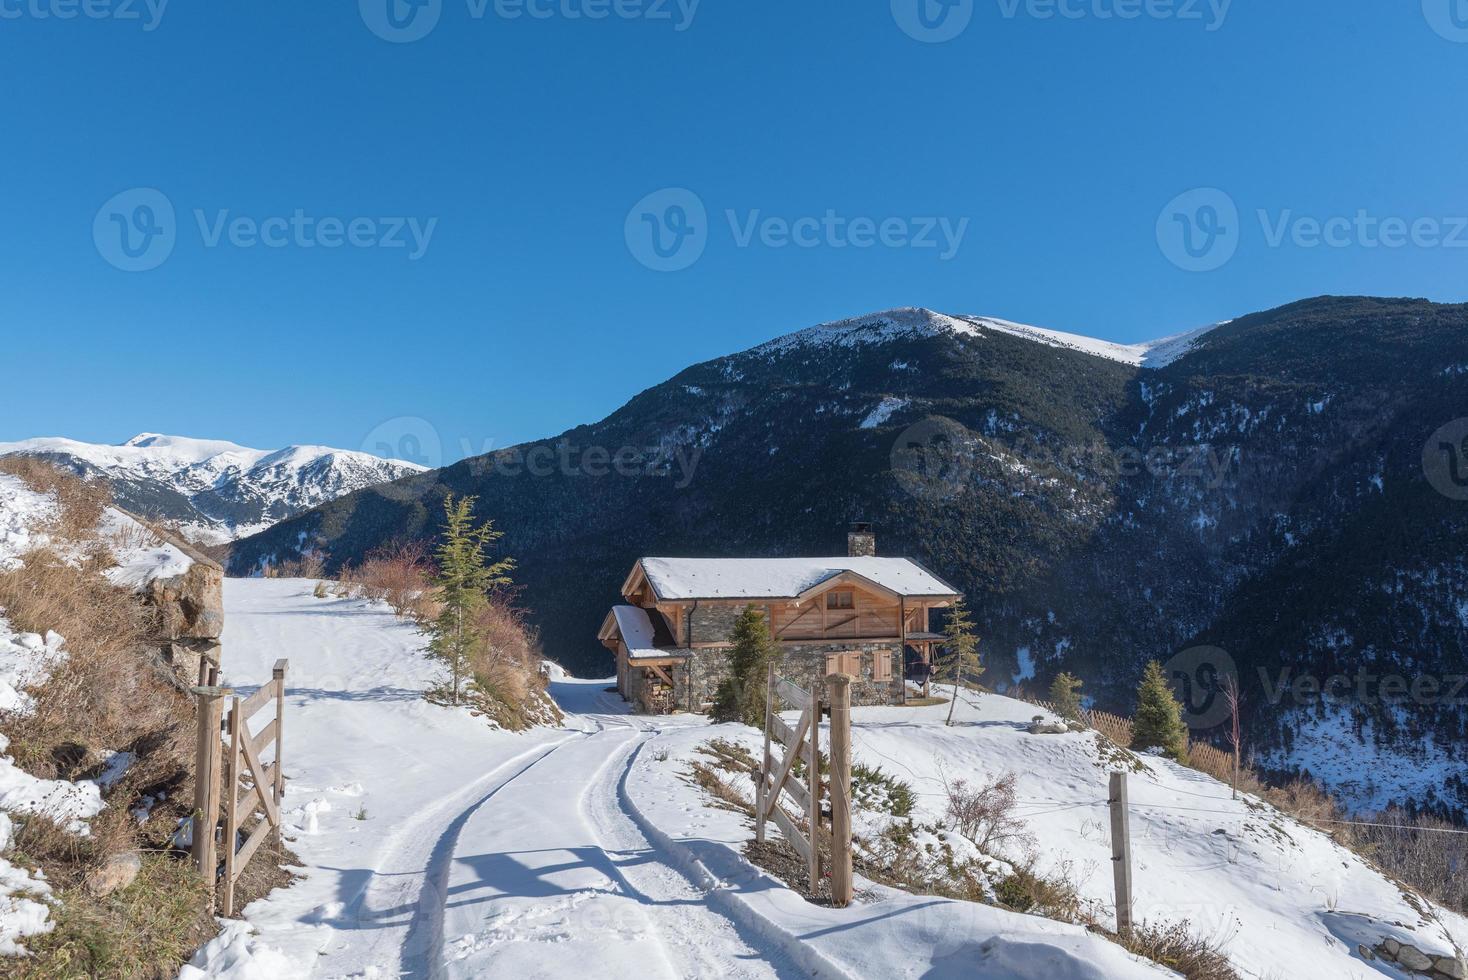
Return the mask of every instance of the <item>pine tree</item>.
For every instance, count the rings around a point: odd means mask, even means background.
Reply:
[[[942,651],[936,660],[934,674],[941,680],[952,680],[953,692],[946,724],[951,726],[961,681],[965,679],[976,680],[984,671],[977,650],[979,642],[964,600],[960,598],[953,603],[944,631],[945,641]]]
[[[1062,672],[1055,677],[1050,688],[1050,699],[1057,714],[1064,718],[1076,721],[1081,721],[1081,707],[1079,692],[1083,685],[1082,681],[1067,672]]]
[[[516,565],[508,558],[488,564],[485,551],[504,535],[489,520],[475,528],[473,521],[473,509],[476,498],[468,495],[456,501],[450,493],[444,501],[445,521],[441,541],[436,551],[438,573],[434,581],[441,610],[431,628],[431,652],[449,665],[452,681],[452,704],[460,704],[463,675],[482,639],[475,625],[476,615],[486,602],[490,589],[510,583],[509,573]]]
[[[1187,732],[1181,718],[1181,707],[1174,695],[1159,663],[1152,661],[1147,664],[1137,693],[1138,703],[1133,722],[1132,749],[1160,747],[1172,758],[1182,762],[1186,754]]]
[[[732,648],[729,653],[730,676],[719,684],[711,716],[717,722],[741,721],[754,727],[764,728],[769,667],[778,661],[778,648],[771,637],[766,619],[758,607],[749,604],[740,614],[731,631]]]

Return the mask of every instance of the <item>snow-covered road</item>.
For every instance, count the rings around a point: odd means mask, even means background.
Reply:
[[[634,757],[652,732],[625,716],[589,713],[595,700],[610,701],[598,685],[556,684],[557,700],[577,713],[571,723],[592,726],[584,737],[555,749],[474,810],[459,835],[447,891],[445,929],[450,976],[574,977],[594,963],[599,977],[772,977],[801,975],[741,936],[735,926],[707,905],[705,897],[651,845],[624,802],[622,785]]]
[[[701,891],[648,842],[626,800],[624,779],[642,744],[656,733],[604,690],[605,682],[559,682],[553,692],[568,714],[566,727],[515,735],[494,731],[481,719],[425,702],[420,693],[437,678],[436,666],[422,657],[423,638],[378,605],[312,596],[313,583],[296,580],[227,580],[226,587],[225,681],[244,692],[261,682],[277,657],[290,658],[285,733],[287,835],[303,864],[301,880],[244,910],[254,937],[243,928],[227,931],[199,960],[207,974],[242,979],[288,976],[357,977],[804,977],[771,942],[746,934],[705,902]]]

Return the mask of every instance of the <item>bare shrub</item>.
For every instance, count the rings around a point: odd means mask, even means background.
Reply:
[[[277,578],[321,579],[325,573],[325,556],[316,550],[309,549],[302,552],[299,558],[289,560],[267,566],[264,570],[264,577]]]
[[[1017,775],[1009,771],[991,782],[974,787],[962,778],[948,784],[945,778],[946,802],[946,818],[951,829],[970,841],[982,852],[989,854],[995,845],[1007,841],[1019,843],[1032,841],[1017,813]]]
[[[427,622],[437,614],[437,604],[433,596],[434,567],[424,542],[413,542],[379,550],[373,553],[353,571],[352,579],[359,597],[388,602],[399,618]]]
[[[480,638],[471,655],[469,667],[478,693],[488,698],[493,707],[490,711],[500,723],[510,728],[522,728],[559,715],[547,693],[547,681],[540,668],[544,656],[537,633],[526,623],[523,610],[515,608],[505,596],[495,596],[481,608],[475,618],[475,631]]]

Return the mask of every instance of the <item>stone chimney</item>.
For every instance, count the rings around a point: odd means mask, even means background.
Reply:
[[[853,522],[848,533],[848,557],[871,557],[876,555],[876,543],[872,524],[865,522]]]

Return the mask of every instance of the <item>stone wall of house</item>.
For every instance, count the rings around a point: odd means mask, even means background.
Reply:
[[[886,705],[903,703],[902,655],[896,643],[859,643],[835,641],[784,645],[782,649],[782,659],[778,671],[782,677],[809,691],[823,684],[826,673],[826,659],[828,654],[860,651],[864,654],[861,671],[852,686],[852,704],[857,705]],[[729,647],[694,649],[688,667],[688,699],[679,703],[683,710],[704,711],[705,705],[712,702],[719,685],[729,674]],[[874,657],[885,657],[892,663],[892,680],[888,682],[873,681],[873,661]]]
[[[745,607],[737,604],[725,605],[701,605],[691,608],[688,618],[688,642],[692,644],[705,643],[724,643],[728,641],[736,620],[742,613]]]
[[[833,641],[829,642],[790,644],[784,648],[780,675],[808,691],[824,683],[827,655],[836,653],[859,652],[863,654],[861,668],[851,687],[853,705],[882,705],[901,704],[903,699],[903,659],[897,642],[860,643]],[[891,663],[891,681],[873,681],[873,659],[884,656]]]

